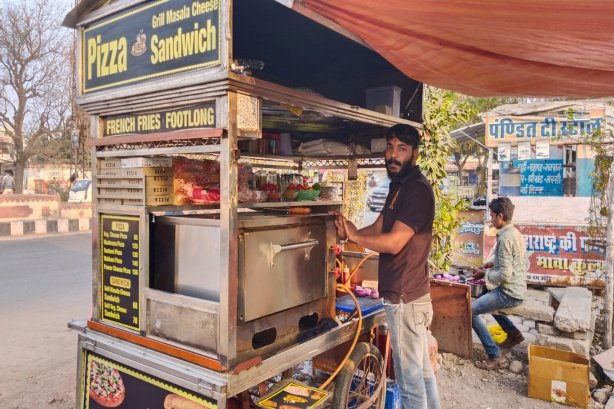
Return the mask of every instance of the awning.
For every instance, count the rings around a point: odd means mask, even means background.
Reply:
[[[597,97],[614,95],[614,1],[608,0],[497,0],[387,0],[383,1],[363,0],[303,0],[294,2],[286,1],[297,11],[311,17],[328,19],[354,34],[411,78],[421,81],[427,84],[474,96],[570,96]]]

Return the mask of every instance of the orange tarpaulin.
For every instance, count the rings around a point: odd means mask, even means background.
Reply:
[[[408,76],[427,84],[475,96],[511,95],[516,96],[574,96],[597,97],[614,95],[614,0],[601,1],[573,0],[379,0],[302,0],[294,7],[300,12],[303,7],[332,21],[352,32]]]

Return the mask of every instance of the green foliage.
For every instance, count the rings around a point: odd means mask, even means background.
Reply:
[[[67,202],[69,195],[69,188],[66,184],[61,181],[56,180],[48,181],[48,194],[55,194],[60,196],[62,202]]]
[[[425,94],[423,111],[425,129],[423,133],[419,164],[422,171],[433,186],[436,199],[436,212],[433,230],[433,246],[430,259],[431,268],[434,273],[448,271],[451,265],[452,253],[452,236],[460,226],[459,212],[466,208],[466,201],[452,194],[443,192],[441,188],[442,180],[446,177],[445,164],[458,146],[451,136],[449,132],[466,124],[476,116],[477,110],[474,105],[468,102],[466,98],[450,91],[425,86]]]
[[[589,225],[588,232],[592,239],[597,241],[601,241],[605,240],[606,234],[606,225],[609,214],[607,193],[613,158],[613,153],[611,144],[606,142],[605,139],[611,140],[612,136],[610,131],[609,137],[606,139],[604,133],[598,128],[586,140],[587,145],[589,145],[595,154],[594,170],[591,172],[592,184],[592,191],[591,204],[589,210]]]

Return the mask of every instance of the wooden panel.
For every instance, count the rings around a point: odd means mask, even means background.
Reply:
[[[471,298],[470,295],[470,287],[462,284],[447,283],[436,281],[431,281],[431,292],[434,314],[433,321],[430,328],[434,337],[437,339],[439,350],[470,358],[472,354]]]

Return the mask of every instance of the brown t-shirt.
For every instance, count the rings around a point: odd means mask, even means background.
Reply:
[[[432,229],[435,211],[435,203],[433,190],[429,182],[419,170],[418,166],[414,166],[400,181],[392,184],[382,212],[383,218],[383,233],[390,232],[396,220],[408,225],[415,233],[399,253],[395,255],[380,253],[378,274],[380,294],[388,301],[394,303],[407,303],[415,300],[430,292],[429,282],[430,282],[428,262],[432,239]]]

